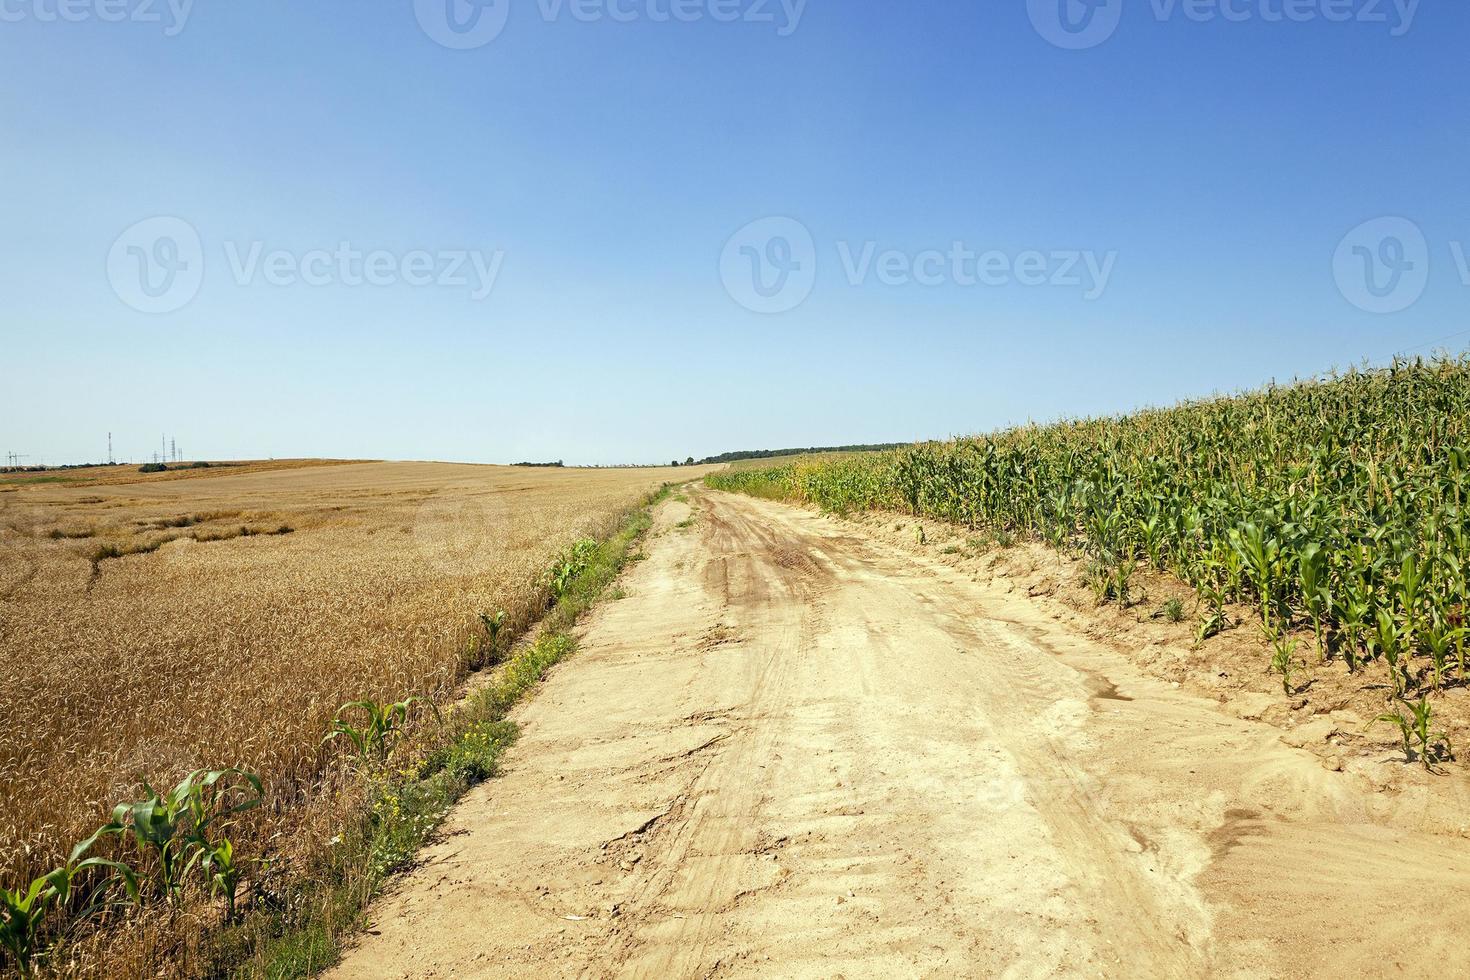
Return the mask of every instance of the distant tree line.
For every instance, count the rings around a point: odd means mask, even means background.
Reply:
[[[141,473],[150,473],[165,472],[170,470],[211,468],[212,464],[206,461],[198,461],[190,463],[176,463],[169,465],[159,462],[154,462],[141,465],[137,470]]]
[[[113,463],[104,462],[100,463],[63,464],[53,465],[26,465],[0,466],[0,472],[7,473],[41,473],[53,471],[89,468],[96,468],[126,465],[121,463]]]
[[[564,468],[564,461],[559,460],[554,462],[537,463],[533,462],[524,462],[513,464],[514,466],[528,468]]]
[[[700,464],[716,464],[743,460],[838,452],[876,452],[892,450],[908,445],[906,442],[892,444],[874,444],[768,450],[739,451],[708,457],[700,461]]]

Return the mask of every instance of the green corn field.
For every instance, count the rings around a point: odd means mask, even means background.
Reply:
[[[1221,623],[1227,603],[1249,604],[1269,638],[1309,629],[1322,656],[1342,659],[1354,672],[1374,664],[1387,669],[1395,694],[1467,680],[1464,607],[1470,556],[1470,358],[1407,362],[1133,415],[1016,428],[988,436],[914,445],[900,450],[721,472],[705,478],[712,487],[770,498],[809,502],[838,513],[867,509],[897,510],[978,529],[1023,533],[1088,557],[1104,569],[1144,563],[1188,582],[1199,592],[1205,636]]]

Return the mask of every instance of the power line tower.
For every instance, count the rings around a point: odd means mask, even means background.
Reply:
[[[173,462],[178,462],[178,453],[175,439],[171,438],[170,441],[170,457]]]
[[[113,440],[111,431],[107,434],[108,448],[108,465],[114,465]]]

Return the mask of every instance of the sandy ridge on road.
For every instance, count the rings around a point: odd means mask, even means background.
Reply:
[[[581,649],[519,713],[525,736],[507,760],[507,775],[475,790],[451,815],[443,838],[373,911],[373,926],[333,974],[341,978],[447,976],[840,976],[949,975],[1276,976],[1470,973],[1470,952],[1458,938],[1470,906],[1470,865],[1464,841],[1409,828],[1361,785],[1282,742],[1276,729],[1223,714],[1213,702],[1184,695],[1039,612],[1035,604],[864,535],[852,525],[784,505],[696,489],[690,502],[661,505],[644,560],[625,576],[626,599],[606,604],[585,622]]]

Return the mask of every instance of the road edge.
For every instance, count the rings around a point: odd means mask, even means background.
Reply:
[[[337,963],[345,949],[365,925],[370,906],[396,878],[413,866],[418,851],[429,843],[454,804],[471,789],[497,775],[500,755],[515,742],[519,726],[506,718],[512,707],[530,698],[552,667],[569,657],[577,648],[572,628],[607,595],[627,565],[641,557],[637,549],[652,526],[654,509],[674,492],[675,484],[666,484],[621,515],[614,531],[600,542],[583,570],[564,588],[556,602],[540,620],[528,627],[507,661],[486,682],[476,686],[444,715],[452,734],[414,768],[394,773],[369,793],[371,804],[356,824],[337,837],[333,864],[275,911],[261,911],[211,941],[203,952],[202,976],[282,979],[316,976]]]

